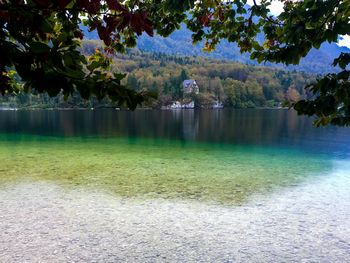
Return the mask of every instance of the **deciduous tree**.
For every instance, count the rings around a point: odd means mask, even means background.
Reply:
[[[115,0],[0,0],[0,90],[1,94],[17,92],[9,71],[15,69],[24,83],[24,90],[35,89],[40,92],[46,92],[50,95],[57,95],[62,89],[64,96],[70,96],[76,89],[84,99],[94,94],[97,98],[108,97],[120,103],[126,103],[131,108],[135,108],[148,94],[131,90],[121,85],[120,80],[125,76],[116,72],[112,74],[108,71],[109,59],[105,52],[99,52],[87,58],[78,52],[79,40],[84,37],[80,29],[81,22],[91,30],[96,30],[106,46],[106,52],[124,51],[126,47],[135,46],[138,37],[143,33],[167,36],[184,22],[193,33],[193,42],[204,41],[204,49],[210,51],[223,39],[237,43],[242,52],[250,52],[253,59],[289,64],[296,64],[313,48],[318,48],[324,42],[337,42],[339,35],[350,34],[350,0],[307,0],[301,1],[281,0],[284,4],[284,11],[279,16],[272,16],[269,9],[272,0],[263,0],[248,7],[245,0],[222,1],[218,0],[146,0],[142,1],[134,0],[119,1]],[[340,125],[350,125],[350,72],[347,67],[350,62],[350,54],[342,53],[333,63],[341,69],[336,73],[328,74],[307,88],[315,95],[312,99],[295,102],[292,106],[301,114],[318,116],[317,125],[325,125],[329,123]],[[259,42],[257,37],[259,33],[264,35],[264,42]]]

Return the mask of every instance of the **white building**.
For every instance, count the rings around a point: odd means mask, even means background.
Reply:
[[[184,80],[183,83],[183,90],[184,94],[188,94],[193,93],[198,94],[199,92],[199,88],[195,80],[193,79],[187,79],[189,80]]]

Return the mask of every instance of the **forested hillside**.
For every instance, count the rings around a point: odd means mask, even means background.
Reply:
[[[228,42],[224,40],[220,43],[214,51],[210,52],[202,52],[203,45],[201,42],[196,45],[192,45],[191,32],[183,26],[183,27],[176,31],[166,38],[161,37],[157,35],[150,37],[146,35],[142,35],[138,40],[137,47],[140,51],[151,52],[161,52],[169,55],[192,56],[201,56],[218,59],[225,59],[252,65],[259,65],[256,61],[251,60],[248,53],[241,54],[236,44]],[[299,65],[295,66],[294,65],[286,66],[279,64],[266,63],[265,66],[277,66],[285,69],[292,70],[304,71],[312,73],[322,73],[338,70],[332,66],[334,57],[338,57],[341,52],[349,52],[349,49],[345,47],[340,47],[334,43],[331,44],[325,43],[318,49],[312,49],[308,55],[303,59]],[[84,27],[82,28],[87,39],[93,40],[98,39],[97,32],[88,32]],[[263,42],[262,36],[259,41]]]
[[[222,102],[225,107],[243,108],[252,107],[274,107],[279,106],[286,100],[295,101],[302,97],[306,97],[305,85],[314,79],[315,75],[302,72],[281,70],[276,68],[250,65],[224,60],[219,60],[200,57],[169,55],[161,53],[147,53],[134,49],[124,54],[118,54],[113,57],[113,69],[127,73],[124,84],[135,90],[149,90],[158,93],[158,99],[146,102],[143,106],[157,108],[169,105],[175,101],[194,100],[197,107],[209,107],[216,101]],[[88,101],[82,100],[79,94],[75,93],[65,101],[63,94],[51,99],[47,94],[39,95],[23,93],[16,97],[6,97],[1,99],[1,107],[35,107],[44,108],[67,107],[114,107],[121,106],[111,103],[108,99],[98,102],[94,97]],[[195,79],[199,87],[199,94],[184,95],[182,89],[182,82],[186,79]],[[101,44],[97,41],[85,41],[82,47],[83,54],[89,55]]]

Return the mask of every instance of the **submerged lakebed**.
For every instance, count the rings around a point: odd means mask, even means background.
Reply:
[[[0,257],[6,261],[97,262],[127,261],[132,262],[214,261],[225,262],[248,261],[252,262],[289,261],[303,260],[313,262],[346,261],[350,256],[350,135],[348,129],[331,127],[318,129],[312,127],[310,119],[296,116],[294,112],[282,110],[142,111],[131,112],[125,111],[101,110],[97,111],[30,111],[0,112],[0,156],[2,163],[0,170],[0,229],[3,234],[0,238]]]

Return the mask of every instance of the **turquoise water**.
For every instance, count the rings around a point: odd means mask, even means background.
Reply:
[[[292,112],[283,110],[159,111],[124,111],[102,110],[98,111],[32,111],[0,112],[0,207],[1,215],[0,230],[5,234],[0,237],[0,256],[7,261],[48,261],[52,262],[89,261],[171,262],[176,261],[231,262],[246,262],[297,261],[316,262],[343,261],[350,258],[350,193],[349,129],[333,127],[318,129],[312,127],[310,119],[298,117]]]

